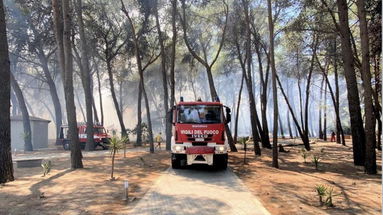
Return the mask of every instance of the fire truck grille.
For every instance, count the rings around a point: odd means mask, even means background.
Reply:
[[[192,136],[194,135],[189,134],[187,134],[187,138],[188,136],[187,140],[190,141],[195,141],[196,138]],[[212,141],[213,134],[212,136],[212,134],[208,134],[210,135],[206,135],[208,136],[204,138],[204,141]]]
[[[207,146],[207,142],[192,142],[192,145],[195,146]]]

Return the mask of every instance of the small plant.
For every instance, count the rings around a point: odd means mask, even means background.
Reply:
[[[322,207],[323,204],[323,197],[326,195],[327,187],[323,185],[316,185],[315,189],[319,198],[319,202]]]
[[[312,161],[314,163],[316,171],[317,170],[318,170],[319,163],[321,159],[319,154],[313,154]]]
[[[341,194],[333,194],[333,188],[331,187],[327,189],[326,194],[327,197],[325,201],[325,205],[328,207],[334,207],[333,203],[332,201],[334,196],[337,196]]]
[[[117,136],[113,136],[109,141],[109,147],[111,152],[112,158],[112,167],[111,176],[111,180],[113,180],[115,179],[113,175],[114,173],[114,165],[115,155],[118,151],[119,150],[123,148],[123,143],[127,142],[126,141],[126,138],[118,138]]]
[[[52,164],[51,166],[51,162],[49,159],[48,161],[44,161],[41,165],[43,169],[43,176],[41,177],[44,177],[50,172],[51,168]]]
[[[315,189],[319,198],[320,205],[322,206],[324,205],[328,207],[334,207],[333,201],[333,197],[339,195],[341,194],[337,194],[335,195],[333,192],[333,187],[327,187],[324,185],[316,185]],[[323,200],[325,196],[325,200],[323,202]]]
[[[304,163],[306,163],[306,159],[308,156],[308,151],[307,153],[306,149],[302,148],[301,151],[301,156],[303,157],[304,161]]]

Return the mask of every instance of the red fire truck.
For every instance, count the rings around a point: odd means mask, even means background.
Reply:
[[[180,168],[188,165],[197,164],[206,164],[221,169],[226,169],[228,160],[228,152],[229,146],[226,138],[225,137],[225,124],[231,121],[230,109],[219,102],[219,100],[212,102],[204,102],[199,99],[197,102],[184,102],[182,96],[180,102],[172,108],[169,119],[173,123],[172,130],[171,149],[172,153],[171,158],[172,168]]]
[[[107,143],[108,145],[108,139],[110,139],[110,137],[103,126],[98,124],[94,124],[94,139],[95,149],[97,146],[101,146],[104,150],[108,148]],[[59,137],[56,142],[57,145],[62,145],[65,150],[69,150],[70,148],[70,141],[68,137],[68,126],[66,125],[62,125],[60,129],[60,132]],[[82,149],[86,148],[85,147],[87,137],[86,130],[87,127],[85,123],[81,123],[79,124],[78,125],[78,131],[80,144]]]

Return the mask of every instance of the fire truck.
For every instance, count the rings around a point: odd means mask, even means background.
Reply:
[[[94,140],[95,148],[98,146],[103,147],[101,148],[105,150],[108,149],[107,143],[110,138],[110,137],[103,126],[99,124],[94,124]],[[59,137],[56,142],[57,145],[62,145],[65,150],[69,150],[70,148],[70,140],[68,136],[68,125],[62,125],[60,129],[60,132]],[[87,136],[86,131],[87,127],[85,123],[79,123],[78,126],[78,132],[81,149],[84,149],[86,144]]]
[[[229,123],[231,119],[230,108],[225,106],[217,100],[212,102],[204,102],[199,99],[194,102],[185,102],[181,96],[179,103],[172,108],[169,114],[169,119],[172,123],[171,158],[172,168],[176,169],[190,165],[197,164],[205,164],[220,169],[226,169],[228,160],[228,151],[229,147],[227,139],[225,136],[225,124]]]

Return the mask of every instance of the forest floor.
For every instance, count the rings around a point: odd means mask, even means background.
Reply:
[[[128,152],[126,158],[124,158],[122,152],[116,155],[115,168],[114,176],[117,180],[110,180],[111,166],[111,160],[110,153],[101,154],[95,152],[93,156],[89,152],[83,159],[85,169],[78,169],[73,171],[69,169],[70,163],[69,159],[61,157],[51,159],[52,163],[52,170],[47,176],[42,177],[42,167],[26,168],[15,168],[15,181],[0,185],[0,214],[26,214],[30,215],[51,214],[124,214],[128,213],[151,186],[158,177],[169,165],[169,153],[162,151],[154,154],[146,152]],[[123,188],[124,180],[128,180],[129,184],[129,203],[123,200]]]
[[[301,151],[304,146],[285,146],[284,149],[290,152],[286,153],[279,153],[279,163],[280,169],[272,168],[272,161],[271,150],[267,149],[262,149],[262,156],[254,158],[254,151],[247,151],[247,163],[249,164],[244,165],[244,151],[241,150],[237,153],[231,153],[230,158],[230,166],[233,170],[244,182],[254,194],[258,196],[262,203],[271,214],[276,215],[305,214],[303,215],[326,214],[381,214],[381,204],[382,200],[381,191],[381,152],[377,152],[379,175],[365,175],[362,167],[353,166],[351,142],[347,142],[347,146],[342,146],[333,142],[316,141],[316,143],[311,145],[312,149],[307,158],[305,164]],[[320,206],[319,200],[315,188],[316,185],[325,185],[334,189],[333,203],[333,207]],[[321,158],[317,171],[312,161],[312,153],[320,154]],[[299,140],[281,140],[278,142],[291,142],[299,143]]]

